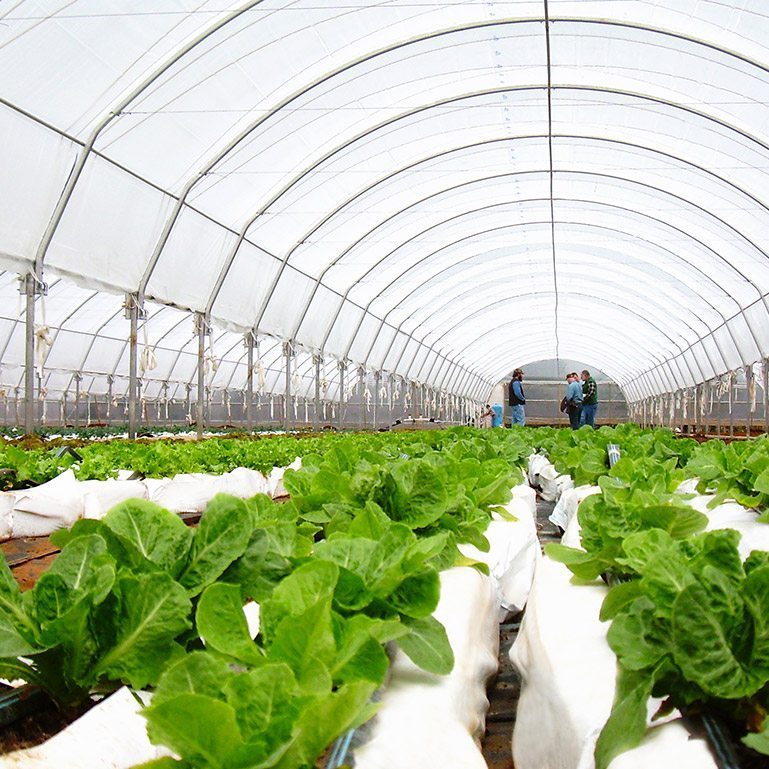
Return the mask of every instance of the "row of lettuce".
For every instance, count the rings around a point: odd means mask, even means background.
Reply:
[[[308,768],[339,734],[372,716],[371,695],[383,682],[390,663],[384,645],[394,640],[419,667],[438,675],[450,673],[454,659],[443,626],[432,616],[439,598],[439,571],[464,561],[456,545],[465,541],[487,550],[484,533],[493,511],[508,500],[531,448],[523,435],[456,431],[412,436],[333,436],[317,446],[323,451],[304,454],[302,470],[285,473],[291,500],[280,504],[262,495],[246,501],[219,495],[209,505],[195,530],[186,527],[178,517],[145,500],[129,500],[112,509],[101,521],[83,520],[51,537],[62,551],[30,591],[21,592],[4,560],[0,567],[0,675],[40,685],[61,705],[71,705],[123,685],[155,691],[152,704],[144,711],[151,739],[172,749],[180,758],[154,761],[155,767],[276,767],[286,769]],[[260,630],[253,640],[241,607],[250,599],[260,604]]]
[[[71,702],[121,683],[157,689],[147,714],[153,739],[173,748],[191,766],[307,766],[338,732],[370,716],[369,696],[381,683],[388,667],[383,645],[394,639],[422,667],[438,674],[450,670],[452,657],[441,626],[431,617],[438,598],[438,571],[463,561],[455,545],[465,541],[484,549],[489,516],[506,498],[531,450],[544,452],[577,483],[599,483],[602,493],[584,501],[579,512],[584,552],[550,545],[550,552],[583,580],[603,575],[620,582],[609,591],[602,616],[613,621],[608,639],[619,660],[618,700],[597,747],[598,769],[644,736],[648,696],[664,696],[666,708],[707,709],[739,717],[751,748],[769,753],[769,555],[760,552],[741,562],[735,531],[702,532],[708,520],[675,491],[685,477],[699,477],[701,490],[763,511],[769,502],[769,442],[765,440],[697,443],[669,432],[627,425],[597,430],[526,429],[483,431],[462,428],[422,433],[268,437],[260,440],[211,439],[203,442],[114,442],[83,447],[74,468],[81,478],[108,478],[120,467],[153,477],[188,472],[225,472],[242,465],[266,471],[302,455],[303,469],[285,475],[291,501],[281,506],[262,496],[246,502],[217,497],[193,534],[172,515],[145,502],[124,503],[100,522],[84,521],[55,537],[63,552],[33,590],[21,595],[7,570],[2,580],[0,647],[6,677],[24,678],[46,687],[60,702]],[[3,457],[15,485],[41,482],[72,465],[74,458],[5,446]],[[247,598],[262,605],[262,629],[254,643],[239,610]],[[618,443],[623,457],[610,471],[605,451],[609,443]]]
[[[657,718],[677,709],[690,716],[705,713],[720,717],[752,750],[769,755],[769,552],[755,549],[744,561],[738,548],[740,534],[732,529],[705,531],[709,518],[686,503],[690,496],[676,492],[685,477],[700,477],[699,490],[714,494],[710,508],[729,498],[763,512],[758,521],[769,522],[766,511],[769,494],[769,443],[764,439],[732,443],[711,442],[700,446],[691,441],[674,440],[659,433],[651,444],[648,433],[623,444],[623,458],[611,469],[593,473],[591,454],[603,440],[597,435],[578,461],[566,451],[555,464],[570,465],[579,481],[597,482],[602,492],[584,499],[578,510],[582,550],[554,544],[546,546],[547,555],[566,564],[578,580],[592,581],[601,576],[611,585],[601,609],[601,620],[612,620],[607,639],[618,660],[617,688],[612,712],[596,746],[596,768],[605,769],[616,755],[640,744],[646,730],[649,697],[663,698]]]

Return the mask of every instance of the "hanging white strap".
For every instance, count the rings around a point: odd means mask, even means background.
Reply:
[[[730,372],[727,385],[728,391],[728,406],[729,414],[731,414],[733,410],[733,404],[735,392],[734,391],[734,386],[735,386],[737,377],[736,372]]]
[[[299,392],[301,385],[301,378],[297,371],[294,371],[291,380],[292,393],[296,396]]]
[[[44,426],[47,421],[47,396],[48,392],[46,387],[40,387],[38,395],[39,399],[42,405],[41,422]]]
[[[756,379],[753,365],[751,364],[745,368],[747,391],[747,396],[749,407],[749,413],[754,414],[756,410]]]
[[[365,387],[363,394],[363,398],[367,412],[370,412],[371,409],[372,395],[368,387]]]
[[[257,380],[257,393],[260,395],[264,394],[266,383],[266,373],[264,363],[259,356],[254,363],[253,369]]]
[[[208,336],[208,351],[204,357],[204,372],[206,376],[206,381],[210,384],[215,376],[219,366],[219,361],[215,356],[213,344],[213,334],[211,331]]]
[[[139,374],[140,378],[143,378],[146,372],[157,368],[157,359],[153,348],[149,345],[147,331],[147,325],[145,321],[142,327],[143,335],[143,347],[139,359]]]
[[[270,397],[270,420],[274,420],[274,397],[272,394]]]

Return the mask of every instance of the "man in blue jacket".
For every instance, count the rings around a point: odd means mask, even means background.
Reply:
[[[583,393],[578,376],[576,372],[571,372],[566,376],[567,388],[565,398],[567,411],[570,421],[570,425],[573,430],[579,429],[580,425],[580,415],[582,407],[583,397]]]
[[[525,413],[524,406],[526,402],[524,392],[522,388],[523,371],[519,368],[516,368],[513,373],[513,377],[508,387],[509,402],[512,412],[512,425],[525,425]]]

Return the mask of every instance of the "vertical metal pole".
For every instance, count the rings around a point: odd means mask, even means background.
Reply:
[[[746,436],[750,437],[752,430],[752,423],[753,415],[751,409],[752,403],[751,392],[755,394],[755,383],[753,379],[753,369],[751,365],[750,367],[746,367],[746,382],[748,386],[746,390]]]
[[[125,299],[125,308],[130,322],[129,337],[129,373],[128,396],[128,439],[135,439],[137,432],[137,408],[138,354],[138,329],[139,307],[136,295],[126,294]]]
[[[251,430],[253,426],[252,415],[253,391],[254,344],[254,337],[252,332],[245,335],[245,343],[247,350],[247,368],[245,412],[246,424],[247,429]]]
[[[30,273],[25,276],[23,288],[26,295],[25,328],[25,373],[24,378],[25,388],[24,421],[25,434],[30,435],[34,432],[35,422],[35,390],[34,386],[35,372],[35,276]]]
[[[341,360],[338,365],[339,365],[339,402],[337,420],[339,429],[343,424],[344,397],[345,377],[346,364]]]
[[[377,370],[374,375],[374,386],[375,390],[374,394],[373,417],[373,429],[375,432],[378,428],[378,410],[381,384],[381,373]]]
[[[74,423],[74,428],[79,428],[80,423],[79,414],[80,392],[80,384],[82,379],[82,375],[78,372],[76,372],[73,377],[75,382],[75,400]]]
[[[290,413],[291,391],[291,343],[286,341],[283,345],[283,351],[285,362],[285,380],[283,404],[283,430],[288,431],[291,425]]]
[[[733,377],[730,374],[729,381],[729,433],[730,437],[734,437],[734,411],[736,394],[736,390]]]
[[[321,363],[321,356],[317,354],[313,356],[313,361],[315,365],[315,382],[314,405],[315,412],[314,413],[313,425],[316,432],[320,427],[320,412],[321,410],[320,395]]]
[[[412,419],[418,418],[419,414],[419,410],[417,400],[417,390],[416,383],[412,381],[410,385],[411,389],[411,413]]]
[[[721,436],[721,403],[722,397],[720,385],[720,380],[716,380],[718,381],[717,393],[716,418],[716,432],[717,436]]]
[[[763,402],[764,424],[765,433],[769,433],[769,359],[764,359],[762,362],[763,388]]]
[[[196,429],[198,441],[203,438],[204,420],[205,392],[204,371],[205,342],[206,330],[206,321],[205,316],[201,313],[196,313],[195,318],[198,335],[198,354],[197,377],[197,396],[196,419]]]
[[[107,383],[108,387],[107,394],[107,406],[105,419],[107,427],[111,426],[111,414],[113,395],[113,390],[114,378],[111,374],[107,376]]]
[[[368,425],[368,405],[365,398],[365,392],[367,385],[367,374],[364,369],[359,370],[359,374],[361,385],[361,390],[360,397],[362,417],[363,429],[367,431]]]

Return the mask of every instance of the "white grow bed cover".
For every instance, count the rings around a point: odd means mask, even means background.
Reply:
[[[455,667],[448,676],[437,676],[421,670],[400,650],[396,648],[388,680],[382,694],[381,708],[370,725],[370,737],[354,753],[355,769],[425,769],[432,767],[447,769],[486,769],[478,743],[483,732],[487,707],[486,681],[496,671],[499,639],[497,615],[498,605],[493,581],[472,568],[458,567],[441,573],[441,598],[434,616],[444,624],[455,656]]]
[[[593,769],[595,743],[610,713],[615,689],[616,659],[605,638],[610,623],[599,622],[598,615],[607,589],[599,584],[575,585],[571,583],[571,572],[563,565],[544,556],[539,562],[522,627],[510,654],[511,661],[521,674],[522,686],[513,738],[513,756],[516,769]],[[676,721],[656,725],[650,730],[641,746],[618,757],[611,764],[609,769],[645,769],[674,767],[678,769],[715,769],[715,763],[704,740],[690,738],[689,733]],[[651,716],[659,701],[651,701],[648,709]]]

